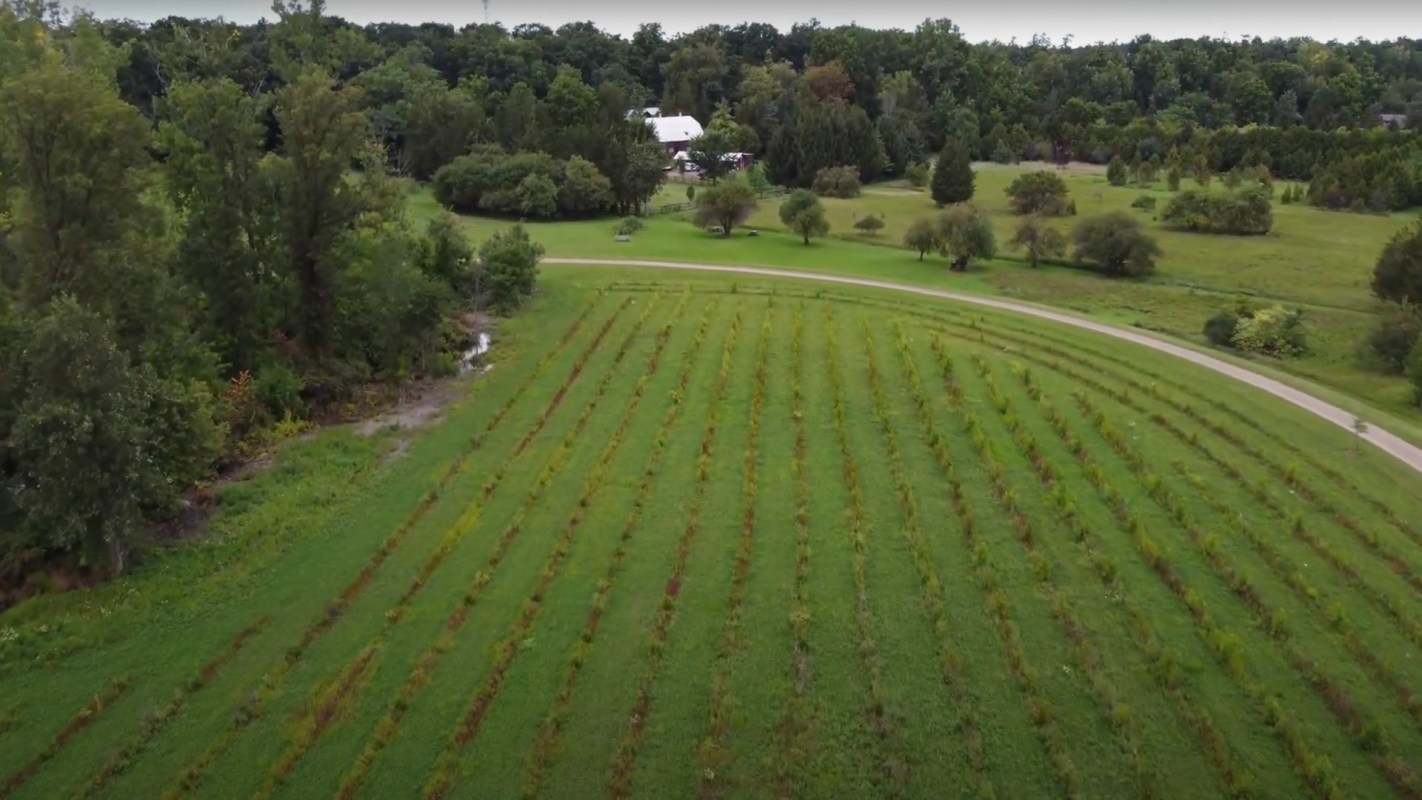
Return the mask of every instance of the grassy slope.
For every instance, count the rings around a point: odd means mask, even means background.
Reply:
[[[896,185],[870,186],[862,197],[851,200],[826,199],[834,239],[805,249],[793,238],[776,234],[714,242],[673,216],[653,216],[647,230],[628,243],[613,242],[610,220],[530,225],[534,236],[555,256],[655,258],[750,264],[861,274],[1004,295],[1059,306],[1120,323],[1137,325],[1198,342],[1203,321],[1244,294],[1260,302],[1282,302],[1306,308],[1312,353],[1303,359],[1276,365],[1296,375],[1326,384],[1389,412],[1414,415],[1410,388],[1404,382],[1359,368],[1355,355],[1358,341],[1370,325],[1376,307],[1368,289],[1373,263],[1384,241],[1411,221],[1408,215],[1375,216],[1331,213],[1301,205],[1275,204],[1275,231],[1266,237],[1209,236],[1168,230],[1128,206],[1143,190],[1155,195],[1162,208],[1170,195],[1159,182],[1148,189],[1109,186],[1097,170],[1067,172],[1067,181],[1082,216],[1108,210],[1128,210],[1152,228],[1165,252],[1158,275],[1146,282],[1107,281],[1075,270],[1056,268],[1027,269],[1020,262],[1002,259],[978,264],[970,276],[948,275],[937,259],[921,265],[900,249],[868,246],[897,244],[910,221],[936,211],[926,195]],[[979,164],[977,200],[991,214],[1000,244],[1008,241],[1016,224],[1003,190],[1023,168]],[[870,242],[854,235],[852,222],[867,214],[883,215],[888,227]],[[750,221],[768,232],[780,228],[773,201],[765,203]],[[466,217],[466,227],[477,240],[506,223]],[[669,183],[653,206],[685,201],[683,186]],[[437,210],[428,193],[415,193],[410,204],[417,216]],[[1015,255],[1001,246],[1003,257]],[[1058,222],[1065,230],[1072,220]]]
[[[1075,787],[1086,796],[1123,796],[1151,786],[1164,796],[1215,797],[1246,774],[1258,797],[1295,797],[1332,780],[1350,796],[1390,796],[1388,769],[1421,770],[1422,732],[1396,697],[1419,688],[1413,664],[1422,645],[1418,479],[1291,406],[1145,350],[1017,317],[853,288],[824,293],[791,281],[688,274],[659,285],[643,270],[550,271],[536,306],[501,331],[497,368],[398,460],[383,457],[391,444],[336,429],[282,453],[273,474],[227,489],[219,536],[99,592],[44,599],[0,617],[19,637],[6,647],[0,782],[41,758],[16,796],[150,797],[177,787],[182,769],[204,767],[189,796],[328,796],[379,740],[357,797],[413,796],[442,776],[458,795],[515,796],[526,783],[544,733],[552,736],[540,774],[545,796],[584,796],[618,781],[637,796],[767,796],[781,774],[810,797],[957,796],[991,784],[1000,796],[1037,796]],[[797,580],[796,503],[807,500],[806,650],[797,660],[788,594]],[[803,762],[794,760],[785,722],[797,684],[805,688]],[[85,794],[107,757],[122,749],[124,770]],[[90,716],[79,711],[123,675],[133,680]],[[596,595],[605,603],[600,625],[585,627]],[[764,381],[762,414],[752,436],[757,381]],[[234,649],[237,631],[266,620]]]

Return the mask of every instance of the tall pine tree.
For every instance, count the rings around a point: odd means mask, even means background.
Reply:
[[[975,177],[972,170],[969,151],[961,142],[950,138],[945,144],[939,156],[933,172],[930,188],[934,202],[939,207],[967,201],[973,197],[975,186]]]

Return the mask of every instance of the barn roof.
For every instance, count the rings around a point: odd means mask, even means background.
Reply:
[[[690,141],[699,137],[704,133],[702,126],[695,118],[688,116],[674,116],[670,117],[654,117],[647,120],[654,129],[658,139],[662,144]]]

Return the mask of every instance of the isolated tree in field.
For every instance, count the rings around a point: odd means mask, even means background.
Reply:
[[[996,253],[996,243],[990,221],[986,214],[970,203],[958,203],[950,206],[943,212],[938,221],[940,253],[952,259],[951,271],[966,271],[971,258],[990,258]]]
[[[1168,190],[1174,192],[1179,190],[1182,177],[1180,169],[1177,165],[1172,165],[1167,173],[1166,181]]]
[[[805,245],[809,245],[812,237],[823,236],[828,233],[829,225],[824,208],[818,197],[811,191],[801,189],[793,192],[779,208],[779,217],[789,230],[802,237]]]
[[[871,237],[877,236],[878,232],[885,227],[885,221],[880,217],[868,215],[855,222],[853,226],[863,235]]]
[[[1140,277],[1154,272],[1156,258],[1161,254],[1160,248],[1153,238],[1147,235],[1138,221],[1125,212],[1115,211],[1082,220],[1073,231],[1074,257],[1077,261],[1093,262],[1105,274],[1117,276]]]
[[[1009,198],[1014,212],[1020,214],[1054,216],[1066,213],[1068,192],[1067,185],[1058,173],[1048,170],[1042,170],[1019,175],[1005,191]]]
[[[516,225],[491,237],[480,247],[478,281],[483,291],[487,293],[489,306],[499,313],[508,313],[516,309],[534,291],[538,272],[538,264],[544,253],[543,247],[531,240],[522,225]]]
[[[1036,267],[1041,260],[1062,255],[1066,248],[1066,238],[1064,234],[1052,227],[1041,216],[1033,215],[1025,218],[1017,229],[1012,242],[1013,247],[1023,250],[1031,266]]]
[[[1128,181],[1128,168],[1124,159],[1118,154],[1112,158],[1108,164],[1107,171],[1107,175],[1108,183],[1113,186],[1125,186]]]
[[[922,261],[927,253],[939,250],[939,228],[937,223],[933,218],[924,217],[914,221],[905,232],[904,239],[905,246],[918,252],[920,261]]]
[[[941,208],[950,204],[966,202],[972,198],[975,190],[975,177],[971,167],[970,153],[964,144],[954,139],[949,139],[945,144],[935,165],[930,184],[931,195],[936,205]]]
[[[1376,262],[1372,284],[1373,293],[1381,299],[1400,303],[1417,304],[1422,303],[1422,221],[1396,234],[1383,249]]]
[[[758,206],[757,193],[745,180],[733,178],[702,189],[696,196],[695,222],[699,227],[720,226],[723,236],[730,237],[733,228],[743,223]]]

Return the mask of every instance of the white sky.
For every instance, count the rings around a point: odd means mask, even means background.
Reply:
[[[1070,34],[1076,43],[1130,39],[1144,32],[1163,39],[1186,37],[1307,36],[1323,40],[1390,39],[1401,36],[1422,37],[1422,3],[1415,0],[1354,0],[1344,3],[1312,0],[1198,0],[1189,3],[1170,0],[987,0],[958,4],[912,0],[782,0],[773,3],[733,0],[714,3],[691,0],[606,0],[597,4],[580,0],[489,0],[489,19],[509,26],[536,21],[555,28],[565,22],[591,20],[610,32],[630,35],[642,22],[660,22],[670,34],[712,23],[768,22],[786,31],[792,23],[817,18],[826,26],[853,22],[874,28],[911,27],[927,17],[950,17],[971,41],[1025,39],[1042,32],[1058,41]],[[485,20],[481,0],[328,0],[328,12],[360,24],[379,21],[415,23],[430,21],[462,25]],[[271,15],[268,0],[70,0],[102,17],[123,17],[147,22],[167,15],[221,17],[244,24]]]

